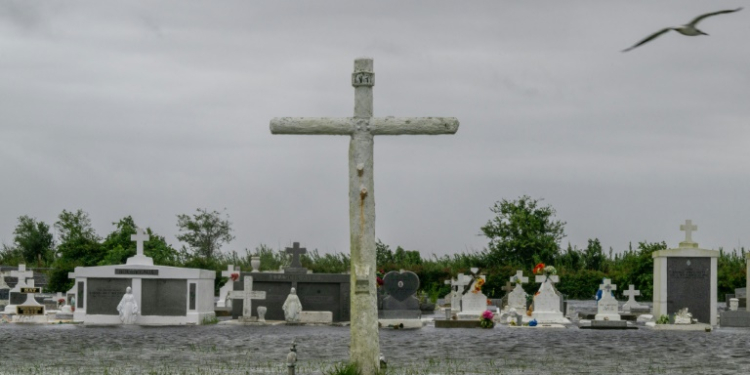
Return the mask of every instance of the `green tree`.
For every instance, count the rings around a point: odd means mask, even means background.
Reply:
[[[53,260],[54,254],[54,239],[49,226],[45,223],[24,215],[18,218],[19,223],[14,232],[14,240],[16,247],[21,253],[26,263],[35,263],[41,265],[49,263]]]
[[[222,220],[220,213],[216,211],[210,212],[206,209],[197,209],[197,213],[191,217],[185,214],[177,215],[178,221],[177,225],[181,234],[177,235],[176,238],[181,241],[186,242],[195,255],[206,260],[212,260],[220,251],[222,244],[228,243],[235,238],[231,234],[232,229],[227,214],[225,220]]]
[[[79,209],[75,212],[70,212],[64,209],[58,217],[58,221],[54,225],[58,233],[60,243],[57,247],[57,253],[61,259],[85,266],[92,266],[96,265],[104,258],[105,254],[99,242],[100,238],[96,234],[87,213]]]
[[[590,270],[604,271],[603,267],[605,262],[606,258],[602,250],[601,244],[597,237],[594,239],[589,239],[587,248],[583,252],[583,257],[586,268]]]
[[[559,242],[564,236],[564,229],[565,222],[551,220],[556,211],[550,206],[539,207],[538,201],[527,196],[523,196],[515,201],[504,200],[495,203],[490,209],[496,216],[481,227],[482,233],[491,240],[488,245],[488,263],[496,265],[507,263],[525,266],[538,261],[552,264],[559,252]]]
[[[106,252],[106,256],[98,263],[101,265],[124,264],[128,258],[136,255],[136,243],[131,240],[131,235],[135,234],[137,226],[131,216],[126,216],[118,222],[112,224],[116,226],[116,230],[109,234],[104,240],[102,244],[102,249]],[[146,230],[149,236],[149,240],[144,242],[144,254],[149,257],[153,258],[155,264],[164,265],[176,265],[179,253],[166,242],[164,237],[156,234],[148,227]]]

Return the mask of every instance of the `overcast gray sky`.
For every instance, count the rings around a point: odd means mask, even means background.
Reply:
[[[456,135],[375,137],[376,236],[387,244],[439,255],[483,249],[488,240],[478,235],[495,201],[528,195],[554,207],[567,235],[562,244],[585,247],[587,239],[598,237],[605,248],[626,249],[629,242],[665,240],[672,247],[685,237],[678,226],[688,218],[700,227],[693,237],[703,248],[733,248],[750,245],[750,9],[706,19],[698,26],[711,36],[687,37],[671,32],[626,54],[619,52],[660,28],[683,24],[704,12],[748,6],[747,1],[399,1],[52,1],[0,0],[0,241],[11,245],[18,216],[27,215],[52,224],[63,209],[88,211],[100,237],[112,232],[114,222],[127,215],[160,234],[178,248],[176,215],[204,208],[228,212],[237,239],[223,249],[241,251],[265,243],[275,248],[295,241],[323,252],[349,252],[347,137],[270,135],[269,119],[282,116],[345,117],[353,114],[353,89],[349,83],[355,57],[375,58],[375,116],[453,116],[462,123]]]

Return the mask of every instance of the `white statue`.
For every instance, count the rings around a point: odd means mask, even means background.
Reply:
[[[302,310],[302,306],[300,301],[296,293],[295,288],[291,288],[290,293],[286,299],[282,307],[284,311],[285,319],[288,322],[295,322],[299,321],[299,315]]]
[[[117,307],[117,311],[119,312],[119,317],[123,324],[132,324],[136,322],[138,311],[138,306],[136,302],[135,297],[133,296],[131,287],[126,287],[126,294],[122,298],[120,302]]]

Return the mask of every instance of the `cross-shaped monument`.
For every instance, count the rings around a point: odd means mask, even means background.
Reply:
[[[517,270],[516,275],[510,277],[510,282],[511,282],[515,283],[517,288],[522,288],[521,284],[524,284],[528,282],[528,277],[524,277],[523,275],[523,271],[521,270]]]
[[[10,270],[10,276],[18,278],[18,283],[23,285],[27,285],[27,279],[33,279],[33,271],[29,270],[28,272],[26,269],[26,264],[18,264],[18,271]],[[30,285],[33,286],[33,283]]]
[[[635,296],[640,296],[640,291],[634,289],[634,285],[630,284],[627,290],[623,291],[623,295],[628,296],[628,300],[623,306],[623,311],[629,311],[634,308],[643,307],[635,300]]]
[[[350,360],[358,365],[364,374],[374,373],[379,367],[379,356],[378,327],[375,273],[377,268],[376,259],[374,186],[373,175],[373,155],[374,135],[385,135],[424,134],[428,135],[453,134],[458,130],[459,123],[456,118],[433,117],[419,118],[373,117],[373,99],[372,88],[374,84],[373,60],[369,58],[355,59],[352,83],[355,89],[354,116],[347,118],[273,118],[270,127],[273,134],[347,135],[351,137],[349,151],[349,179],[351,271],[351,303],[351,327]]]
[[[227,270],[222,271],[221,275],[229,279],[221,288],[219,294],[219,299],[217,302],[217,307],[231,307],[231,301],[228,297],[229,292],[234,291],[234,280],[232,280],[232,275],[236,274],[238,278],[240,274],[240,267],[236,267],[231,264],[227,266]]]
[[[602,298],[603,298],[605,294],[611,296],[611,292],[617,289],[616,285],[612,284],[611,283],[611,279],[605,278],[602,284],[600,284],[599,288],[602,292]]]
[[[266,298],[266,291],[252,291],[253,279],[251,276],[247,275],[244,278],[244,290],[240,291],[229,291],[229,298],[234,299],[243,299],[243,312],[241,321],[252,321],[253,319],[251,315],[252,309],[251,301],[254,299],[263,300]]]
[[[550,281],[550,284],[554,285],[554,284],[559,282],[559,276],[557,275],[536,275],[535,278],[535,282],[544,284],[543,283],[548,280]]]
[[[146,265],[153,266],[153,259],[144,255],[144,241],[148,241],[150,237],[142,228],[138,227],[136,229],[136,234],[131,235],[131,241],[136,241],[136,255],[127,259],[126,264],[129,265]]]
[[[506,295],[510,293],[514,288],[510,281],[507,281],[505,287],[504,285],[501,289],[506,292]]]
[[[293,246],[291,248],[287,247],[285,250],[286,253],[292,255],[291,265],[283,271],[286,273],[306,273],[307,271],[302,265],[300,261],[300,255],[307,253],[306,248],[299,248],[299,242],[293,242]]]
[[[691,220],[686,220],[685,224],[680,225],[680,230],[685,232],[685,240],[679,244],[682,249],[686,247],[690,248],[695,247],[697,248],[698,244],[692,241],[692,232],[698,229],[697,225],[693,225]]]

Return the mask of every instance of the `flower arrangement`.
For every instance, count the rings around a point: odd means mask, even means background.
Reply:
[[[237,281],[238,281],[240,276],[239,273],[232,273],[230,276],[231,280],[236,282]]]
[[[473,287],[472,293],[476,293],[474,294],[481,292],[481,289],[485,282],[485,280],[481,278],[478,278],[474,284],[474,289]]]
[[[60,305],[64,305],[65,301],[65,299],[63,298],[61,298],[57,300],[59,306]]]
[[[489,310],[485,310],[482,314],[480,318],[480,327],[485,328],[492,328],[496,325],[495,324],[493,320],[495,314]]]
[[[381,271],[376,272],[376,286],[379,288],[384,285],[383,274],[383,270],[379,270]]]
[[[557,271],[555,267],[550,265],[548,266],[543,263],[538,263],[533,269],[532,273],[539,275],[543,274],[547,279],[550,275],[556,275]]]

